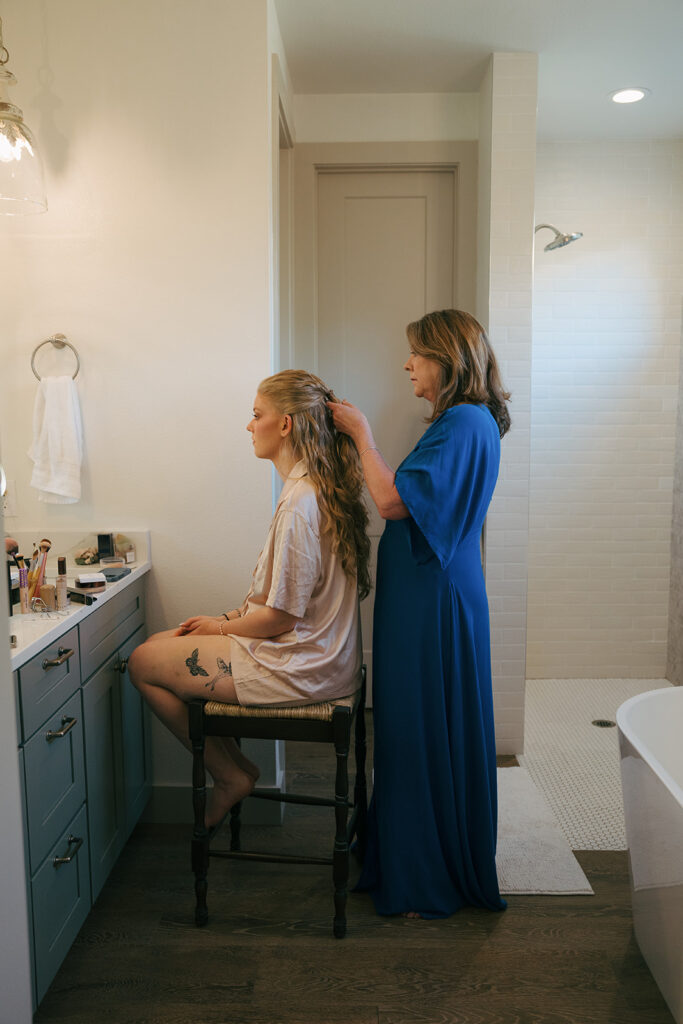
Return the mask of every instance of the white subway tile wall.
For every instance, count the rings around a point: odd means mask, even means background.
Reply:
[[[683,685],[683,403],[679,402],[677,421],[677,434],[673,486],[673,510],[669,601],[666,678],[676,685]],[[679,371],[679,395],[683,394],[683,359]]]
[[[486,570],[491,617],[493,682],[497,749],[499,753],[517,753],[523,751],[527,577],[530,399],[532,320],[534,177],[536,138],[537,58],[535,54],[494,54],[492,70],[491,221],[490,289],[488,330],[500,364],[504,385],[512,392],[511,414],[514,425],[503,441],[500,477],[487,519]]]
[[[584,231],[583,239],[547,254],[542,248],[553,236],[546,230],[536,235],[531,393],[531,453],[527,655],[528,678],[663,677],[666,669],[671,529],[683,281],[683,140],[648,141],[539,142],[536,169],[536,222],[551,222],[563,231]]]

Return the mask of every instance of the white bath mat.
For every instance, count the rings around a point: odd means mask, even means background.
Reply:
[[[595,727],[592,720],[615,720],[618,707],[626,700],[636,694],[670,685],[665,679],[565,679],[561,680],[526,680],[525,754],[518,757],[519,763],[527,768],[532,779],[547,799],[566,838],[573,850],[623,850],[627,848],[624,823],[617,729]]]
[[[593,890],[567,842],[548,803],[524,768],[499,768],[497,772],[498,786],[498,842],[496,862],[501,894],[592,894]]]

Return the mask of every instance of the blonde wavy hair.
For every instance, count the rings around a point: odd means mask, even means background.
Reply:
[[[487,406],[496,421],[501,439],[510,427],[510,417],[507,405],[511,394],[504,388],[496,358],[484,328],[471,314],[460,310],[448,309],[427,314],[419,320],[409,324],[406,331],[411,348],[415,353],[436,361],[440,367],[440,384],[429,422],[433,422],[445,410],[457,404],[482,404]]]
[[[285,370],[263,380],[257,389],[260,394],[270,400],[278,411],[292,417],[291,442],[295,452],[305,463],[308,475],[315,488],[322,519],[322,530],[331,534],[333,551],[338,554],[346,575],[356,579],[361,600],[368,595],[371,587],[369,571],[370,543],[367,534],[368,514],[362,496],[364,479],[356,447],[347,435],[337,432],[326,402],[339,400],[320,378],[306,371],[298,370]]]

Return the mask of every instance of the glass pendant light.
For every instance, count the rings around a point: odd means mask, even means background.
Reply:
[[[2,40],[2,23],[0,18],[0,214],[13,215],[45,212],[47,208],[44,184],[42,162],[33,137],[23,120],[22,111],[10,102],[6,90],[16,82],[16,78],[5,66],[10,58]]]

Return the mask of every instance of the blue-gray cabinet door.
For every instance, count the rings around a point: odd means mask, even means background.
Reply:
[[[88,844],[86,810],[83,806],[60,836],[31,882],[34,931],[36,998],[40,1002],[88,914],[91,904],[88,858]]]
[[[119,649],[120,658],[123,754],[126,823],[126,836],[128,836],[139,819],[148,801],[151,791],[151,734],[148,710],[141,696],[131,683],[127,669],[127,660],[134,649],[145,640],[146,631],[144,625]]]
[[[44,725],[24,747],[25,786],[31,873],[36,871],[46,855],[85,800],[84,743],[80,692],[76,692]]]
[[[26,886],[30,937],[30,951],[33,1004],[34,1012],[37,1006],[37,1001],[35,981],[36,974],[35,963],[35,945],[33,939],[33,919],[32,890],[29,865],[28,832],[28,823],[26,799],[24,760],[24,751],[21,747],[18,752],[19,766],[19,775],[21,794],[22,812],[24,839],[24,848],[25,862],[27,867]]]
[[[119,659],[115,654],[83,685],[83,708],[85,735],[86,772],[91,871],[92,899],[94,903],[125,842],[125,811],[124,800]]]
[[[133,634],[144,621],[144,581],[140,580],[118,593],[83,620],[79,626],[80,638],[82,679],[86,680],[96,669],[114,655],[124,641]]]

